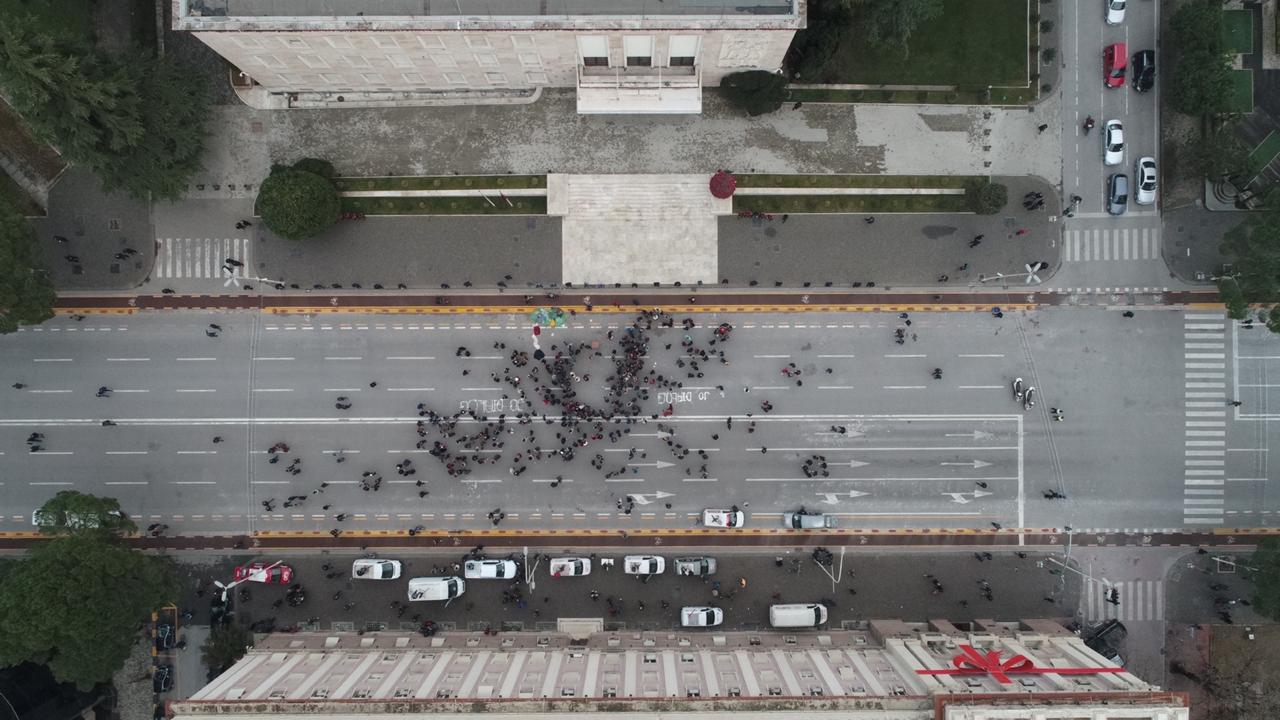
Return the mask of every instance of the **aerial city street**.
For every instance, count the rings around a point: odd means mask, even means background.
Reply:
[[[138,3],[56,0],[47,7],[0,1],[0,369],[0,696],[16,719],[56,697],[63,718],[95,706],[125,720],[255,714],[493,712],[552,715],[836,711],[847,717],[1002,717],[1011,693],[1038,718],[1106,717],[1113,703],[1135,718],[1272,717],[1229,689],[1276,686],[1274,664],[1223,661],[1277,650],[1280,506],[1268,453],[1280,447],[1280,344],[1271,184],[1280,174],[1275,1],[765,0],[383,3]]]

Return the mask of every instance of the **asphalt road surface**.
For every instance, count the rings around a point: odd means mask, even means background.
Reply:
[[[1052,308],[995,318],[988,313],[897,315],[710,315],[693,317],[695,329],[652,328],[645,364],[679,387],[644,386],[638,419],[561,425],[562,405],[544,403],[530,372],[539,362],[513,367],[511,353],[535,351],[528,316],[271,316],[235,312],[63,318],[0,339],[3,402],[0,406],[0,486],[5,530],[30,529],[30,512],[61,488],[115,496],[140,525],[163,521],[173,534],[221,534],[273,530],[486,529],[490,510],[506,514],[500,528],[682,528],[694,525],[702,508],[739,505],[750,527],[781,528],[782,514],[802,507],[833,513],[849,528],[1064,527],[1086,530],[1271,525],[1277,504],[1266,455],[1278,439],[1267,408],[1278,406],[1266,373],[1280,343],[1262,329],[1242,330],[1217,313],[1153,308],[1126,319],[1119,311]],[[634,315],[578,314],[567,329],[544,329],[537,341],[548,354],[581,345],[568,385],[586,405],[602,409],[614,350]],[[429,423],[426,447],[417,449],[418,403],[442,416],[462,412],[451,438]],[[450,476],[430,450],[437,439],[469,459],[470,474]],[[1008,387],[1016,376],[1037,387],[1038,403],[1024,411]],[[696,352],[715,351],[695,371],[680,345],[687,335]],[[522,389],[538,417],[518,425]],[[361,489],[364,472],[385,478],[378,491]],[[735,326],[728,340],[709,345],[722,321]],[[580,444],[566,462],[557,433]],[[38,452],[28,452],[30,432],[45,433]],[[400,477],[393,466],[408,459],[417,473]],[[268,447],[289,444],[274,465]],[[489,422],[495,423],[488,441],[474,440]],[[206,336],[208,322],[222,327],[218,337]]]

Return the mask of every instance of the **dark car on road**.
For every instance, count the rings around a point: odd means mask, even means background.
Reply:
[[[1119,173],[1109,175],[1107,187],[1107,212],[1112,215],[1123,215],[1127,209],[1129,189],[1129,181],[1126,175]]]
[[[166,623],[160,623],[156,625],[155,634],[155,645],[157,651],[163,651],[173,648],[176,642],[174,628],[172,624]]]
[[[1154,86],[1155,68],[1155,54],[1153,50],[1144,50],[1133,55],[1131,60],[1132,76],[1132,88],[1138,92],[1147,92]]]
[[[165,664],[156,667],[153,676],[153,692],[158,694],[167,692],[171,690],[173,686],[173,666]]]

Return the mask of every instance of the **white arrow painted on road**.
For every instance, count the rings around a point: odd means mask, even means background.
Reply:
[[[942,493],[951,497],[954,502],[960,504],[966,504],[978,498],[991,495],[993,493],[985,492],[980,490],[976,490],[972,492]]]
[[[837,504],[839,497],[847,497],[850,499],[855,499],[859,497],[868,495],[869,493],[852,490],[844,493],[830,492],[824,493],[820,492],[815,494],[823,497],[822,503],[826,504]]]
[[[847,464],[851,468],[855,468],[869,465],[869,463],[855,460],[852,460],[847,463],[842,462],[830,463],[836,465],[843,465]]]
[[[984,440],[994,438],[994,434],[983,431],[976,430],[969,433],[945,434],[945,437],[968,437],[977,440]]]
[[[653,463],[628,463],[627,466],[640,467],[654,467],[659,469],[673,467],[675,463],[671,463],[662,461],[658,461]]]
[[[662,491],[658,491],[650,494],[627,494],[627,499],[636,504],[643,505],[651,504],[653,501],[671,497],[675,494]]]
[[[672,434],[668,432],[659,432],[657,433],[630,433],[629,436],[632,437],[651,437],[668,438],[672,436]]]
[[[969,462],[945,462],[939,463],[944,466],[960,466],[971,467],[975,469],[979,469],[990,466],[993,464],[979,460],[974,460]]]

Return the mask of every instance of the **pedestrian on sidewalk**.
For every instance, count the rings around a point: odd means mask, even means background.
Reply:
[[[1038,134],[1041,134],[1049,127],[1047,123],[1043,123],[1045,124],[1040,124],[1037,129],[1038,130]]]

